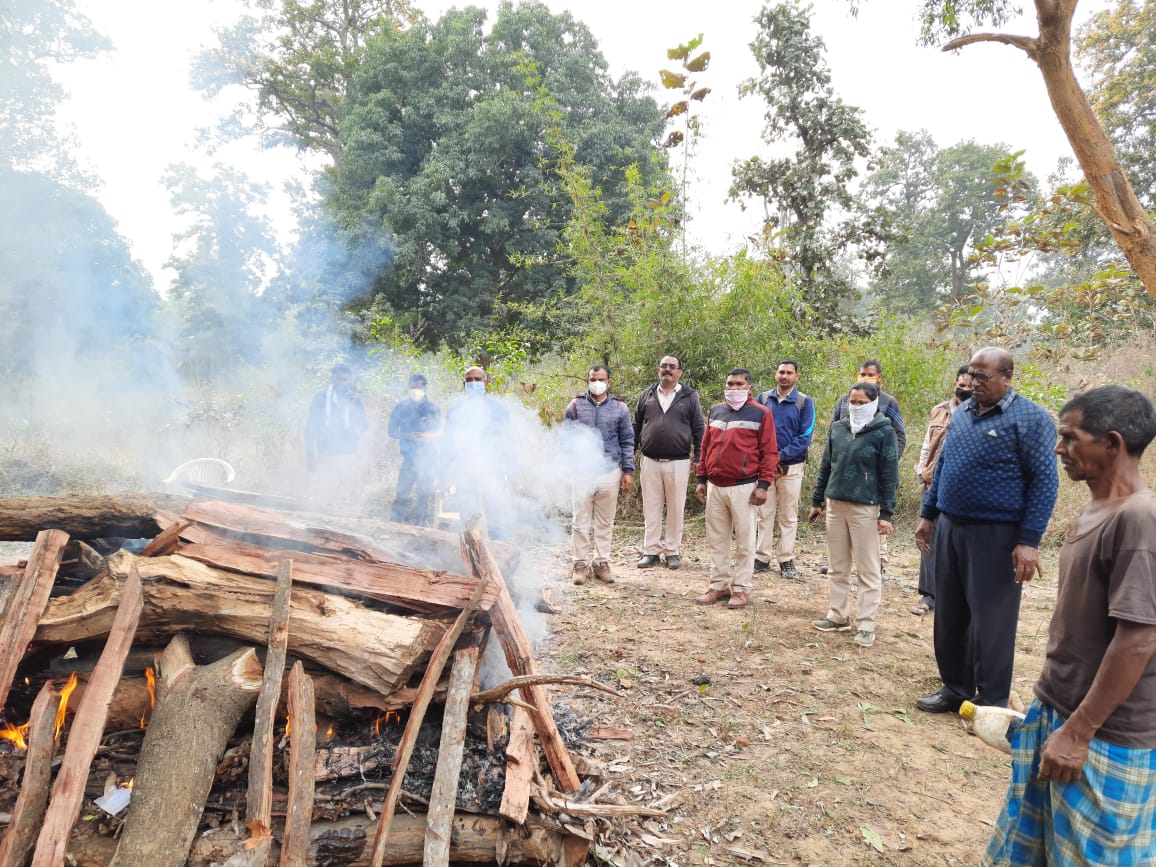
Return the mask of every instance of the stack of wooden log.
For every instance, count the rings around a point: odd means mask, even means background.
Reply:
[[[564,820],[583,811],[576,794],[582,783],[553,712],[544,675],[540,674],[505,580],[517,563],[513,547],[486,541],[472,527],[457,535],[377,522],[343,523],[234,503],[143,496],[0,500],[0,541],[35,540],[27,561],[0,569],[0,711],[24,749],[0,749],[0,783],[20,783],[16,802],[1,805],[0,867],[23,865],[233,865],[521,863],[581,864],[590,844]],[[496,689],[478,690],[478,660],[492,637],[499,644],[512,676]],[[460,779],[484,777],[501,793],[495,810],[459,791]],[[406,790],[414,751],[426,755],[432,780],[423,797]],[[127,812],[99,810],[92,801],[132,785]],[[80,683],[63,713],[59,679],[67,670],[78,671]],[[480,755],[483,767],[462,771],[463,754]],[[351,745],[333,733],[361,732]]]

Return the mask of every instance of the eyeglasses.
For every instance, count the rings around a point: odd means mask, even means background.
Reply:
[[[674,364],[660,364],[659,367],[660,370],[667,370],[665,369],[674,370],[679,369],[679,366]]]
[[[998,369],[995,374],[988,374],[969,370],[966,375],[975,382],[984,383],[989,381],[999,374],[1012,372],[1009,369]]]

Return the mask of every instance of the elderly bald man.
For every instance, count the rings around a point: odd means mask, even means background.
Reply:
[[[1006,350],[989,346],[975,353],[968,364],[973,396],[959,407],[946,434],[931,484],[924,498],[915,540],[925,554],[934,546],[936,599],[933,644],[943,688],[916,701],[918,708],[931,713],[954,712],[965,699],[981,705],[1007,706],[1011,686],[1016,634],[1022,585],[1040,571],[1038,546],[1049,521],[1058,490],[1055,425],[1048,411],[1014,392],[1014,360]]]

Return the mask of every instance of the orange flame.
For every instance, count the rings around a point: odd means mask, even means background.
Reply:
[[[400,723],[401,719],[400,713],[388,710],[378,716],[374,723],[374,736],[380,735],[382,724]]]
[[[142,714],[139,726],[142,730],[146,728],[146,721],[148,717],[155,708],[156,698],[156,682],[154,669],[151,667],[146,667],[145,672],[145,677],[150,701],[149,708],[150,714]]]
[[[26,737],[29,730],[29,724],[25,724],[21,726],[14,726],[6,722],[4,728],[0,730],[0,739],[10,740],[16,749],[23,750],[27,749]]]
[[[291,731],[291,720],[287,717],[286,721],[285,730],[285,736],[288,737]]]
[[[73,672],[60,694],[60,702],[56,714],[54,734],[58,739],[64,724],[69,698],[78,685],[77,673]]]
[[[127,789],[132,790],[133,788],[135,777],[133,778],[129,778],[125,783],[121,784],[123,788]]]

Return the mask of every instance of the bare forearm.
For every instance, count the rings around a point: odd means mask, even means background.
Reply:
[[[1083,739],[1090,741],[1108,718],[1133,692],[1156,648],[1156,626],[1135,624],[1119,620],[1116,631],[1089,691],[1066,725]]]

